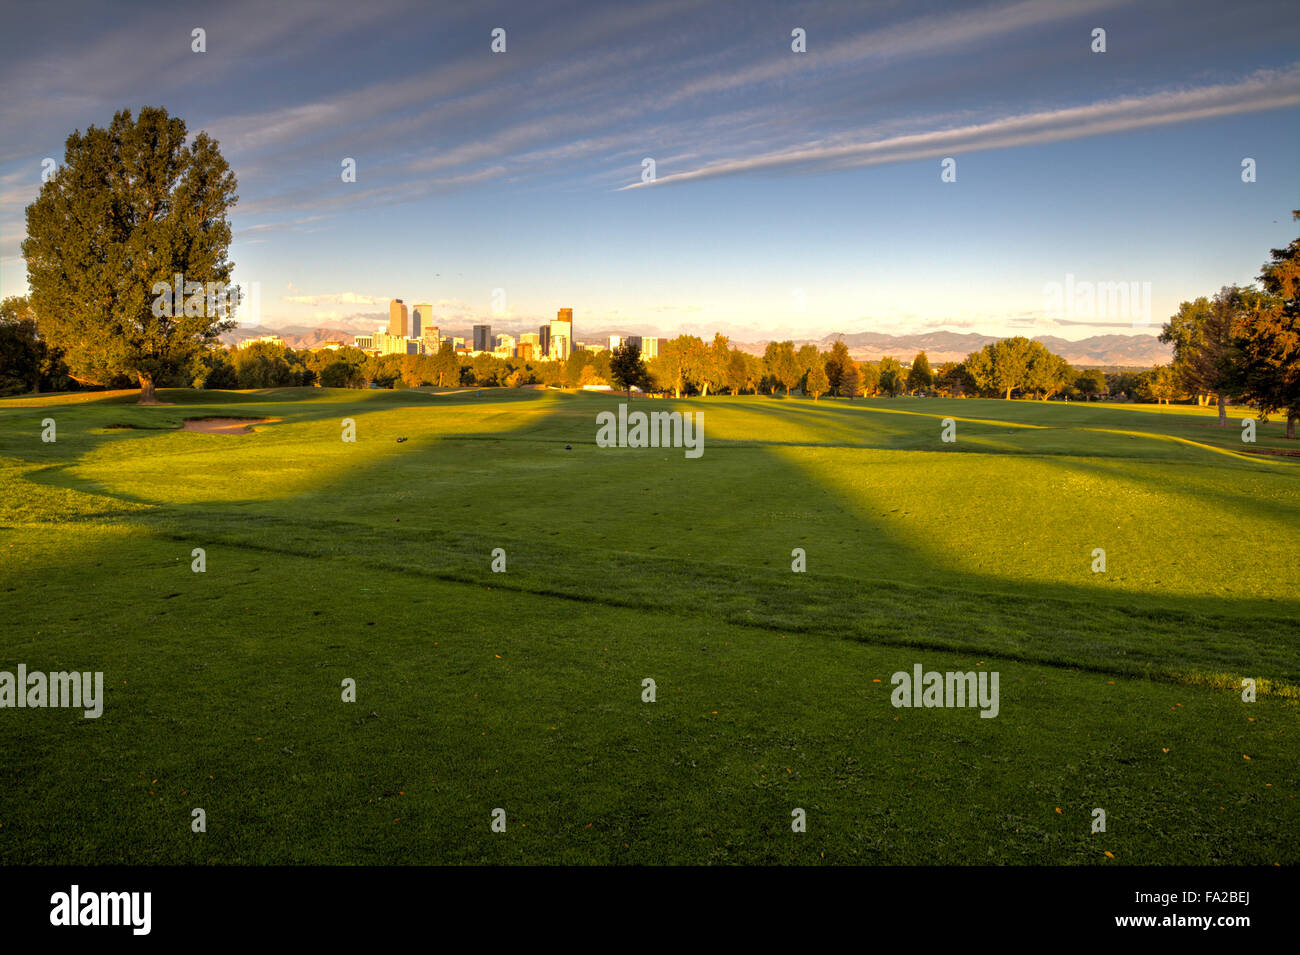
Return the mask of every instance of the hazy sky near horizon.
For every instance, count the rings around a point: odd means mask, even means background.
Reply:
[[[238,282],[258,282],[263,325],[338,325],[359,315],[386,315],[388,298],[434,303],[440,324],[538,322],[572,306],[578,340],[586,327],[653,327],[665,334],[721,328],[739,339],[873,330],[902,334],[938,330],[1077,337],[1156,330],[1182,300],[1253,279],[1269,251],[1297,235],[1289,211],[1300,207],[1300,11],[1295,2],[983,0],[977,2],[785,3],[670,0],[642,3],[232,2],[34,3],[6,10],[0,55],[0,297],[26,292],[23,209],[39,192],[43,158],[61,160],[69,132],[109,123],[115,110],[156,104],[216,137],[240,181],[231,252]],[[1047,285],[1149,282],[1149,315],[1082,308],[1054,315]],[[193,28],[206,30],[206,53],[191,52]],[[941,160],[955,159],[956,182],[941,182]],[[793,29],[806,30],[806,54],[791,51]],[[1106,53],[1091,52],[1095,27],[1106,29]],[[506,314],[493,314],[493,289],[505,289]],[[341,181],[343,159],[356,160],[356,182]],[[1243,183],[1241,162],[1255,159],[1257,181]],[[491,52],[496,27],[506,30],[506,53]],[[643,183],[643,159],[654,159],[656,181]]]

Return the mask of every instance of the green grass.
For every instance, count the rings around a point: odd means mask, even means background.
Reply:
[[[596,448],[595,416],[621,398],[512,390],[374,392],[280,389],[256,393],[161,392],[167,406],[138,408],[131,397],[39,396],[0,401],[0,669],[103,670],[108,694],[100,720],[66,710],[0,709],[0,863],[835,863],[1294,864],[1300,860],[1300,458],[1246,453],[1295,447],[1269,422],[1253,447],[1214,423],[1214,409],[933,399],[847,401],[753,398],[633,402],[634,408],[704,411],[706,452]],[[988,669],[1001,673],[1000,716],[981,720],[976,709],[894,709],[889,676],[921,662],[927,670]],[[271,417],[248,436],[179,431],[186,417]],[[1258,702],[1241,702],[1242,677],[1259,681]],[[790,832],[792,808],[808,811],[808,833]],[[207,811],[208,833],[190,832],[191,808]],[[507,833],[489,831],[493,808],[507,809]],[[508,573],[490,573],[493,548],[507,551]],[[807,574],[790,572],[793,548],[807,550]],[[206,549],[207,573],[190,572],[192,548]],[[1093,808],[1106,809],[1107,832],[1089,833]],[[345,677],[358,681],[358,703],[340,702]],[[957,420],[957,442],[939,441],[944,417]],[[640,702],[645,677],[657,681],[658,702]],[[55,418],[58,441],[41,442],[42,419]],[[1107,573],[1090,571],[1096,547],[1106,549]],[[341,441],[342,419],[355,419],[357,442]]]

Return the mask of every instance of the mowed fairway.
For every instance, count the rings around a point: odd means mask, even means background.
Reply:
[[[680,450],[597,448],[595,416],[619,397],[498,389],[452,393],[288,389],[263,392],[159,392],[169,406],[138,408],[131,393],[0,400],[0,670],[103,670],[107,698],[101,719],[62,709],[0,709],[0,863],[768,863],[1297,864],[1300,855],[1300,458],[1243,453],[1245,448],[1296,448],[1272,421],[1246,446],[1237,420],[1217,430],[1212,409],[932,399],[833,401],[755,397],[633,401],[632,409],[704,412],[705,451],[693,461]],[[1000,712],[892,707],[890,675],[920,663],[927,669],[999,672]],[[245,435],[179,431],[184,418],[275,418]],[[955,418],[957,442],[940,442],[941,418]],[[1241,678],[1257,680],[1258,701],[1242,702]],[[792,809],[807,810],[807,833],[791,832]],[[807,573],[791,573],[792,549],[806,550]],[[191,832],[193,808],[206,811],[207,833]],[[206,573],[191,572],[192,549],[206,550]],[[507,572],[491,573],[493,549],[507,552]],[[44,418],[56,420],[57,442],[41,442]],[[356,680],[357,703],[341,702],[344,679]],[[506,810],[507,832],[490,831],[495,808]],[[1107,572],[1092,573],[1094,548],[1106,550]],[[656,681],[657,702],[642,703],[643,679]],[[1106,832],[1091,833],[1094,808],[1105,809]],[[356,443],[341,441],[343,418],[355,420]]]

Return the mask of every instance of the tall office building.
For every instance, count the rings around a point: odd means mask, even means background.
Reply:
[[[420,305],[411,305],[411,338],[419,338],[424,337],[424,330],[433,324],[433,305],[427,303]]]
[[[537,341],[537,348],[538,354],[541,359],[547,359],[550,355],[550,341],[551,329],[550,324],[539,326]]]
[[[565,361],[569,358],[572,351],[572,343],[568,336],[561,331],[554,331],[553,329],[550,340],[551,352],[550,356],[552,360]]]
[[[390,303],[390,313],[388,335],[404,338],[409,336],[408,309],[401,299],[393,299]]]
[[[657,357],[659,354],[662,339],[657,337],[646,337],[642,339],[641,353],[641,357],[646,360]]]
[[[546,353],[555,360],[567,360],[573,347],[573,310],[569,308],[558,309],[556,320],[549,322],[549,332]]]
[[[617,350],[621,345],[623,340],[623,336],[617,335],[610,335],[608,338],[608,346],[611,352]]]
[[[422,337],[424,344],[426,354],[436,354],[440,348],[440,330],[438,326],[430,324],[425,324],[422,329]]]
[[[427,328],[433,324],[433,314],[432,305],[425,303],[412,306],[411,337],[428,337],[423,335],[423,330]]]
[[[491,325],[473,325],[473,350],[478,351],[491,351],[493,348]]]

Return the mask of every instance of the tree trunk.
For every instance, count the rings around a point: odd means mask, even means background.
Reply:
[[[157,403],[155,395],[155,386],[152,378],[148,377],[143,374],[138,375],[141,392],[138,403],[144,405]]]
[[[1218,427],[1227,428],[1227,417],[1226,412],[1227,404],[1225,396],[1221,394],[1217,397],[1218,409]]]
[[[1007,388],[1006,391],[1005,400],[1010,400],[1013,388]]]
[[[1291,414],[1287,418],[1286,439],[1296,440],[1296,423],[1300,419],[1300,415]]]

